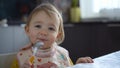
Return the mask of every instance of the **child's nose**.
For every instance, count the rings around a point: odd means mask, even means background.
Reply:
[[[47,36],[47,31],[43,30],[42,30],[38,33],[43,36]]]

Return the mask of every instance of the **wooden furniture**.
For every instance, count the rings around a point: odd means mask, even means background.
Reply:
[[[117,24],[111,23],[103,23],[100,22],[96,23],[86,23],[70,24],[65,24],[65,40],[61,46],[62,46],[69,50],[69,55],[70,53],[71,58],[75,64],[75,61],[76,63],[77,58],[87,56],[89,56],[93,58],[99,57],[99,56],[107,54],[115,51],[120,50],[120,25],[118,22]]]

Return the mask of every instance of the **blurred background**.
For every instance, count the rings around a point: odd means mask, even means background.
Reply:
[[[65,41],[60,45],[62,46],[69,50],[70,55],[74,63],[78,57],[89,56],[90,56],[93,58],[94,58],[110,53],[115,51],[120,50],[120,6],[120,0],[0,0],[0,54],[2,54],[16,52],[22,47],[29,42],[28,38],[25,33],[24,30],[24,26],[27,20],[27,18],[29,14],[34,8],[36,6],[44,2],[49,2],[53,4],[58,8],[61,13],[63,17],[64,22],[65,34]]]

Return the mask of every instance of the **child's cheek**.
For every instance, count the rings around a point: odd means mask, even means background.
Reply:
[[[53,44],[56,40],[56,38],[51,36],[50,43]]]
[[[30,39],[32,43],[35,43],[36,41],[36,37],[34,35],[30,35]]]

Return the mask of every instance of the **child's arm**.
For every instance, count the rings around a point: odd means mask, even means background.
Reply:
[[[22,52],[22,51],[18,53],[17,56],[18,64],[18,68],[32,68],[34,59],[34,57],[28,57],[27,53],[28,55],[29,53],[29,51],[26,51]],[[13,66],[13,68],[14,68],[14,67]]]
[[[24,64],[21,66],[16,68],[33,68],[33,64],[30,64],[34,61],[33,60],[29,61],[31,60],[26,60]],[[12,68],[14,68],[13,66]]]
[[[81,63],[93,63],[93,59],[90,57],[80,57],[82,58],[78,58],[78,61],[77,59],[76,64]]]
[[[26,61],[23,65],[22,68],[33,68],[33,64],[30,63],[33,63],[33,58],[31,58],[30,61]],[[14,60],[13,61],[11,67],[12,68],[20,68],[18,62],[18,60],[16,59]]]

